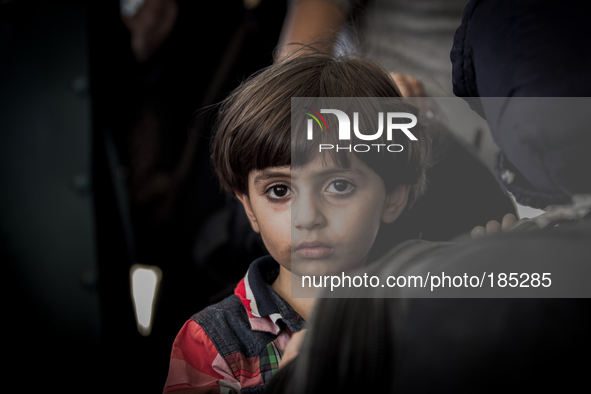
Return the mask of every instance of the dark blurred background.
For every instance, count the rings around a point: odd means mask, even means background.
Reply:
[[[123,13],[119,0],[0,0],[0,259],[3,268],[4,340],[7,345],[8,380],[24,391],[52,389],[70,392],[161,392],[166,378],[171,347],[177,331],[191,315],[230,292],[253,258],[265,252],[259,240],[250,230],[235,202],[220,193],[209,163],[209,143],[214,105],[254,71],[270,65],[288,4],[282,0],[220,1],[146,0],[136,13]],[[160,267],[162,276],[150,335],[140,335],[135,320],[130,287],[130,267],[135,263]]]

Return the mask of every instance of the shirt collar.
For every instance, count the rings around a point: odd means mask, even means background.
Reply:
[[[241,301],[246,308],[252,330],[259,331],[270,332],[276,334],[281,330],[279,320],[283,321],[288,328],[293,332],[300,331],[305,324],[304,319],[296,313],[293,309],[271,286],[279,274],[279,264],[270,256],[265,256],[254,261],[250,266],[247,273],[235,289],[235,294]]]

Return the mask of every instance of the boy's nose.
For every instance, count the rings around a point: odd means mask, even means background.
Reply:
[[[313,196],[299,196],[292,204],[292,218],[293,226],[297,229],[311,230],[315,228],[323,228],[326,224],[326,218],[323,214],[321,207],[321,202],[317,201]]]

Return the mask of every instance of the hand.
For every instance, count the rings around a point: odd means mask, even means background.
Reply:
[[[513,214],[509,213],[504,216],[501,224],[497,221],[492,220],[487,223],[486,227],[480,226],[476,226],[471,232],[471,238],[475,239],[490,235],[496,234],[502,232],[507,232],[526,219],[518,220]]]
[[[421,81],[409,75],[390,72],[390,76],[397,86],[403,98],[415,97],[416,99],[405,100],[418,108],[423,117],[429,120],[433,119],[440,111],[434,101],[428,98]]]
[[[299,353],[299,351],[303,342],[304,337],[306,333],[306,328],[296,333],[294,333],[287,345],[281,360],[279,364],[279,368],[281,368],[290,361],[294,359]]]
[[[390,72],[390,75],[398,87],[403,97],[426,97],[423,84],[417,79],[409,75],[405,74]]]

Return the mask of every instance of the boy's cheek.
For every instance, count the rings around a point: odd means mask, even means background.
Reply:
[[[285,266],[291,262],[291,233],[288,221],[287,226],[261,226],[260,233],[263,241],[267,249],[273,258],[282,265]]]
[[[264,236],[262,236],[265,245],[270,255],[282,266],[291,271],[291,243],[278,244],[272,240],[266,240]]]

